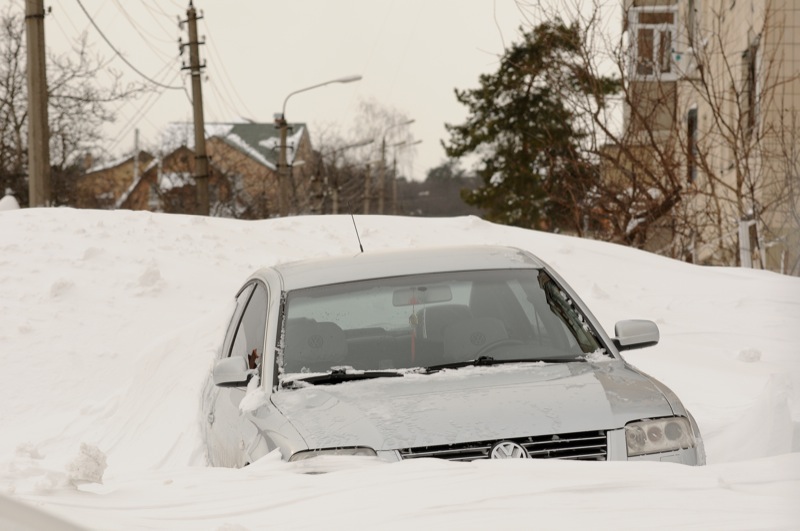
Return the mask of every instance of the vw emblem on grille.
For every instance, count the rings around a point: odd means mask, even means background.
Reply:
[[[320,334],[315,334],[308,337],[308,345],[312,348],[317,349],[322,347],[324,342],[323,338]]]
[[[490,459],[505,459],[528,458],[529,456],[526,450],[518,444],[510,441],[501,441],[493,446],[490,452]]]
[[[486,338],[484,334],[480,332],[475,332],[470,335],[470,342],[476,346],[480,346],[486,343]]]

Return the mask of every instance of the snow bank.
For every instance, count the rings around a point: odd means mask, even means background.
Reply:
[[[800,280],[760,271],[698,267],[618,246],[490,224],[473,217],[445,219],[356,216],[365,251],[443,244],[500,243],[527,248],[555,267],[577,289],[610,333],[617,319],[644,318],[658,322],[662,338],[659,346],[627,354],[626,359],[670,386],[694,414],[703,432],[710,466],[699,468],[643,463],[500,462],[461,464],[427,460],[383,466],[367,459],[333,459],[298,465],[282,463],[273,454],[243,470],[206,468],[199,410],[204,382],[222,337],[235,291],[255,267],[302,258],[359,252],[349,216],[301,217],[251,222],[122,211],[108,212],[61,209],[26,209],[0,213],[0,492],[95,529],[242,529],[270,527],[386,528],[437,527],[482,528],[502,522],[510,526],[636,528],[766,529],[800,527],[800,429],[800,352],[792,335],[800,319]],[[306,466],[332,472],[311,476]],[[254,389],[252,401],[264,400]]]

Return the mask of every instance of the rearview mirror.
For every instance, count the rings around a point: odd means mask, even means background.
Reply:
[[[393,292],[393,306],[406,306],[430,303],[446,302],[452,300],[452,292],[449,286],[445,285],[435,285],[431,286],[422,286],[398,289]]]
[[[212,374],[215,385],[223,387],[235,387],[246,386],[252,376],[252,372],[248,368],[246,360],[242,357],[238,356],[234,356],[219,360],[215,363]]]
[[[660,337],[658,327],[654,322],[647,320],[624,320],[616,323],[615,328],[615,335],[614,342],[619,351],[637,349],[652,346],[657,344]]]

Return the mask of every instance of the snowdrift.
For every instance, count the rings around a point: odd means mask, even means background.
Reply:
[[[490,462],[463,464],[427,460],[386,465],[358,459],[320,459],[315,463],[287,464],[272,455],[240,471],[206,467],[198,413],[202,389],[239,285],[258,266],[309,257],[359,253],[352,221],[348,216],[298,217],[260,221],[241,221],[123,211],[81,211],[69,209],[25,209],[0,211],[0,494],[91,529],[254,529],[270,527],[384,528],[441,527],[478,529],[490,526],[628,528],[768,529],[800,527],[800,347],[794,336],[800,323],[800,280],[761,271],[700,267],[615,245],[494,225],[473,217],[437,219],[372,216],[355,217],[365,250],[450,244],[499,243],[524,247],[551,264],[574,286],[611,334],[616,321],[628,318],[652,319],[660,326],[662,341],[657,347],[628,353],[625,359],[669,385],[696,417],[704,436],[709,466],[696,468],[654,463]]]

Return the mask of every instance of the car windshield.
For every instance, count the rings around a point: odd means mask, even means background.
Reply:
[[[283,375],[343,371],[389,371],[433,367],[454,367],[479,360],[479,364],[525,361],[576,361],[600,349],[601,345],[592,327],[568,295],[543,271],[535,269],[508,269],[427,274],[343,283],[291,291],[286,296],[283,362]]]

